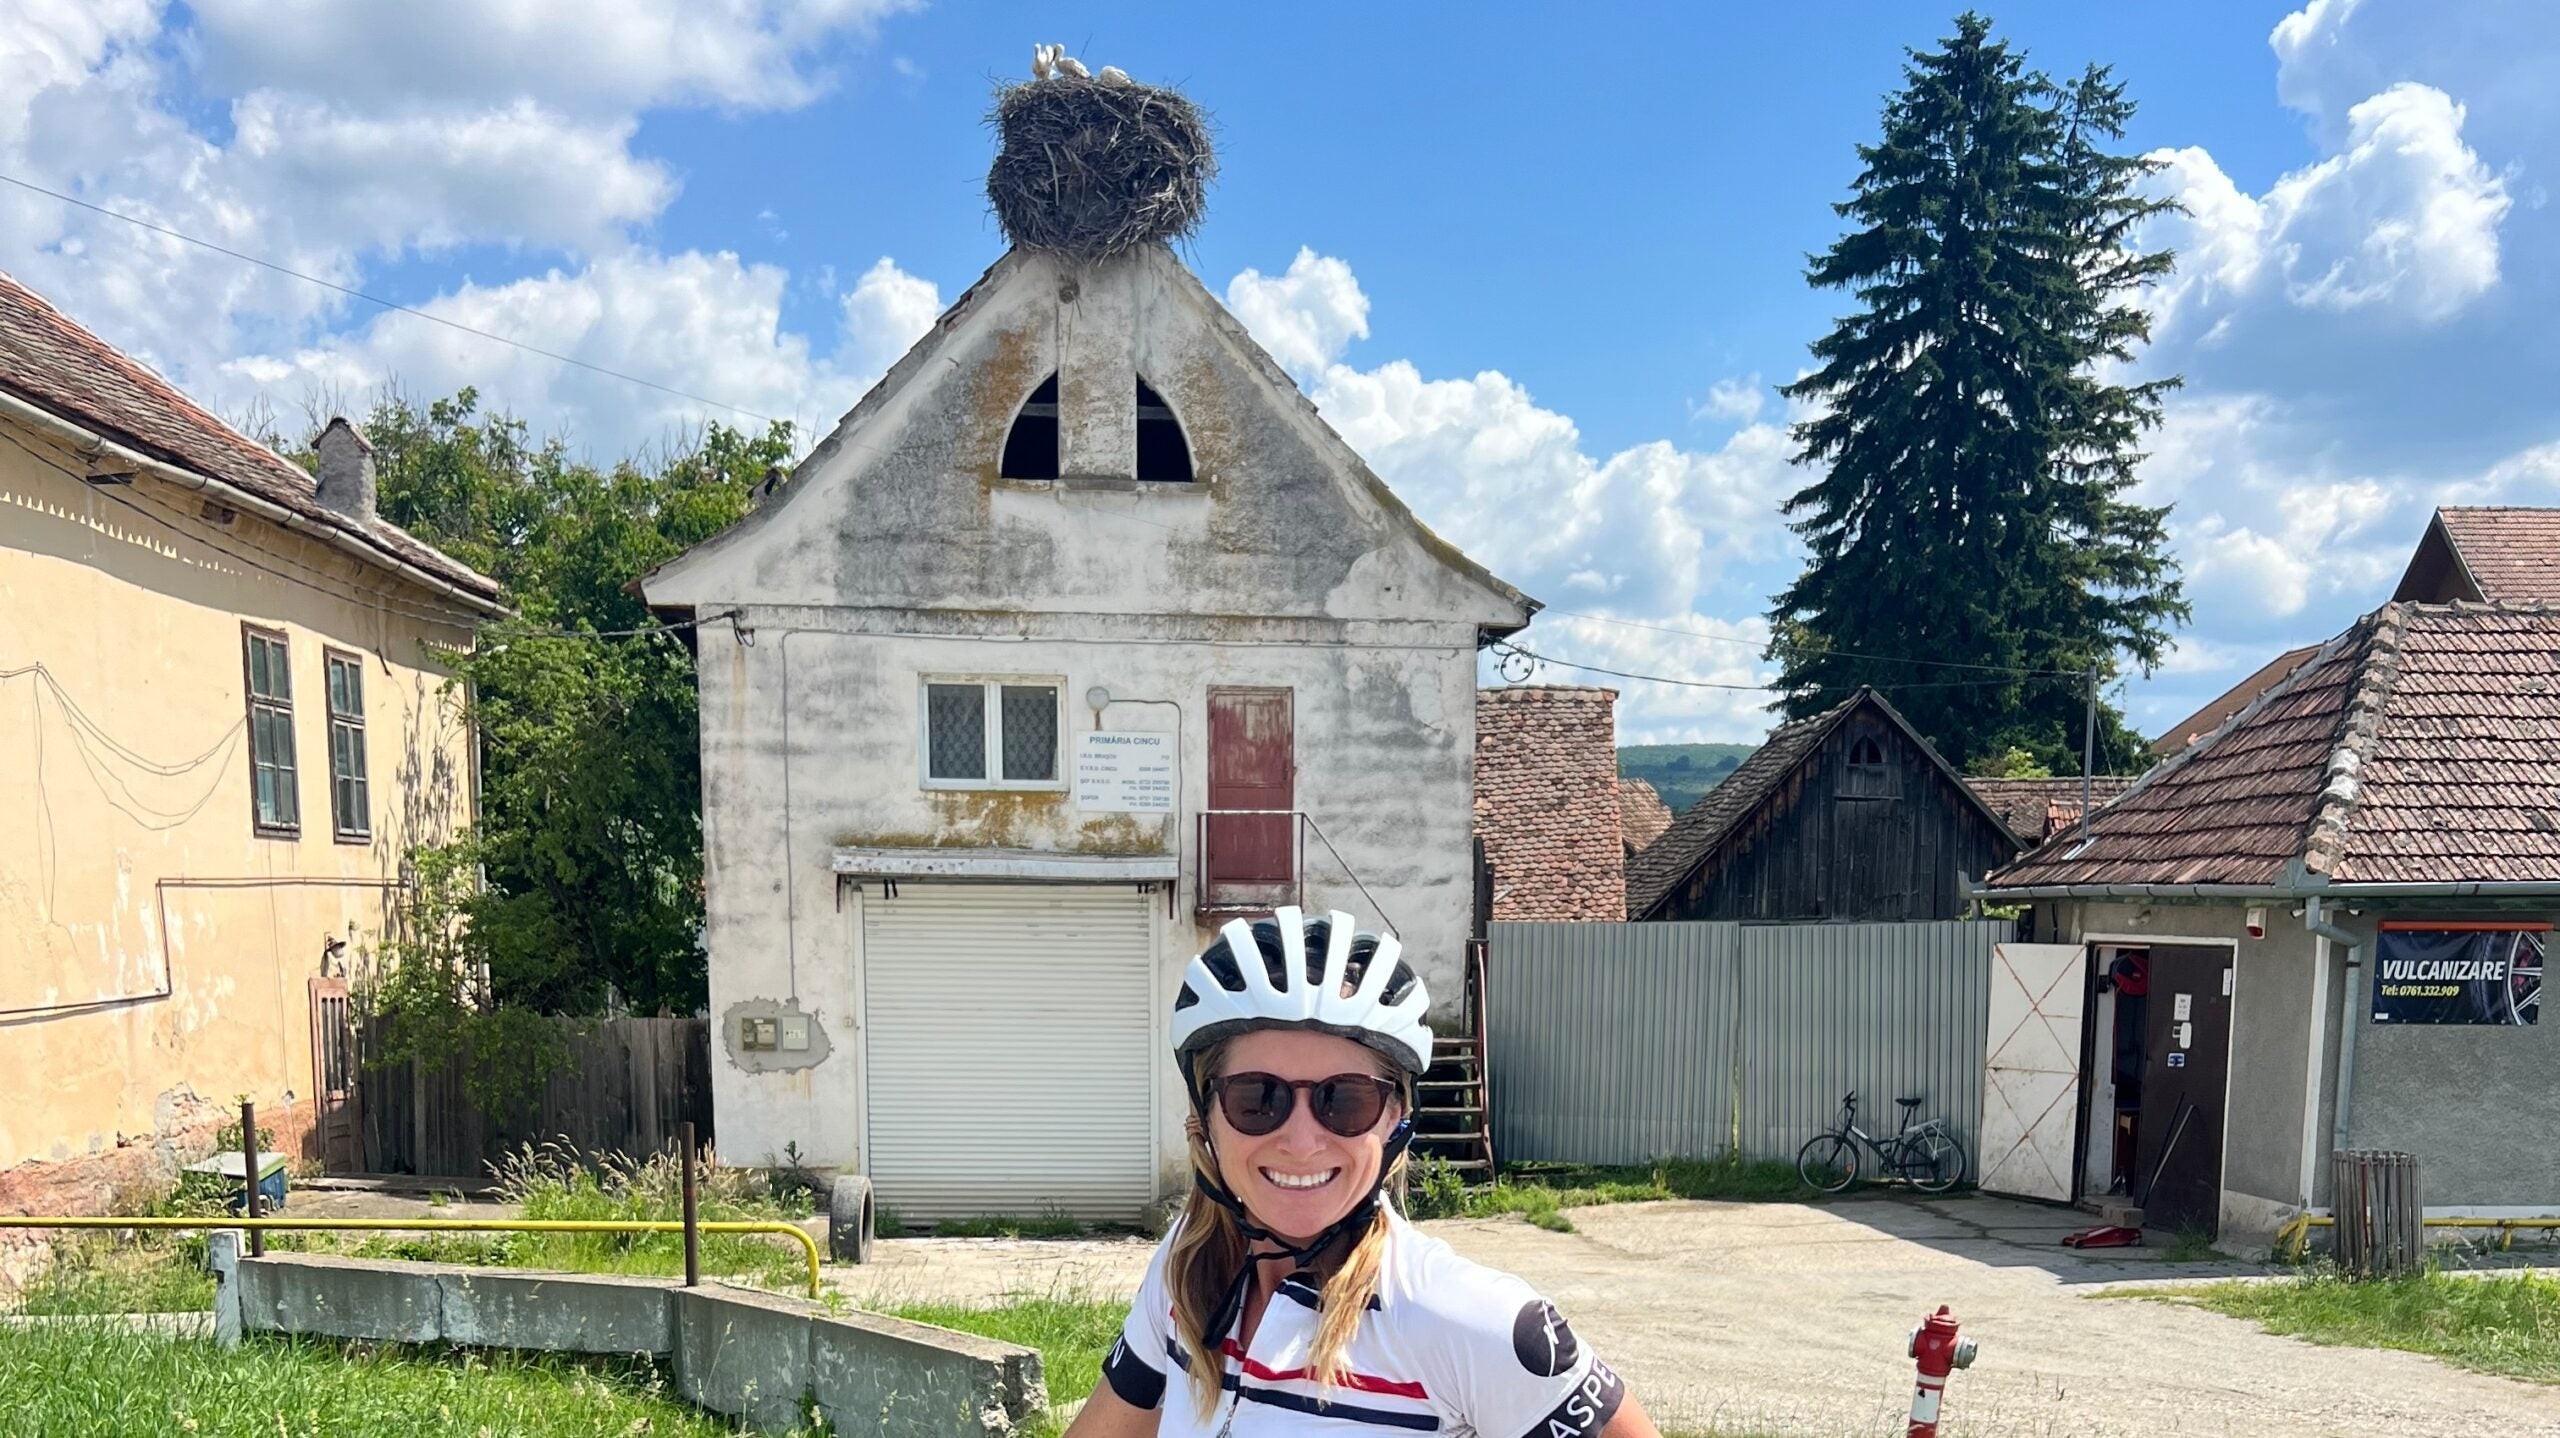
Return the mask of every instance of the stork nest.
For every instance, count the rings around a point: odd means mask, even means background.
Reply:
[[[1206,185],[1215,174],[1215,159],[1205,119],[1194,103],[1172,89],[1062,77],[1013,85],[1000,91],[990,119],[1001,141],[987,180],[991,207],[1008,238],[1017,245],[1092,260],[1106,259],[1153,242],[1185,237],[1195,232],[1204,211]]]

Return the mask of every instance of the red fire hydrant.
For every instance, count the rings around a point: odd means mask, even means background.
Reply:
[[[1974,1340],[1958,1337],[1958,1324],[1944,1304],[1910,1335],[1908,1354],[1917,1360],[1918,1377],[1906,1438],[1937,1438],[1943,1392],[1951,1371],[1971,1366],[1977,1353]]]

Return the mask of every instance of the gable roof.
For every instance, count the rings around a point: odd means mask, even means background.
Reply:
[[[2395,602],[2365,617],[2213,734],[2161,765],[2092,817],[2090,837],[2062,834],[1988,878],[1985,891],[2077,892],[2170,891],[2200,885],[2294,894],[2337,884],[2560,884],[2560,678],[2560,611],[2540,606],[2421,605]]]
[[[1963,781],[1998,816],[2013,835],[2029,845],[2078,822],[2083,796],[2083,780],[2074,775],[2045,778],[2007,779],[1968,777]],[[2137,782],[2134,776],[2091,776],[2087,786],[2092,803],[2101,807]]]
[[[1192,302],[1212,333],[1263,380],[1269,400],[1341,467],[1393,522],[1439,563],[1523,613],[1519,622],[1487,625],[1484,633],[1495,637],[1518,632],[1544,605],[1493,573],[1425,525],[1323,417],[1311,399],[1166,243],[1158,242],[1113,259],[1109,264],[1153,266],[1169,291]],[[831,460],[839,451],[863,447],[862,436],[918,377],[934,367],[968,321],[1025,268],[1062,262],[1055,257],[1013,247],[997,259],[935,321],[793,469],[792,479],[771,499],[734,524],[660,565],[639,580],[644,595],[693,566],[699,559],[737,544],[773,523],[808,486],[798,483],[798,476]]]
[[[0,391],[47,415],[283,512],[334,546],[384,569],[421,576],[473,610],[493,616],[505,613],[502,586],[380,518],[361,519],[319,504],[314,478],[297,466],[218,419],[163,379],[75,322],[12,277],[0,272]]]
[[[2445,507],[2436,511],[2430,530],[2441,531],[2473,592],[2465,597],[2491,604],[2560,603],[2560,508],[2494,507]],[[2398,597],[2423,600],[2434,596],[2404,595]]]
[[[2165,731],[2151,745],[2154,758],[2165,758],[2187,747],[2220,726],[2318,652],[2321,646],[2315,644],[2286,651]]]
[[[1631,854],[1647,847],[1668,829],[1675,817],[1656,789],[1646,780],[1622,777],[1617,781],[1620,810],[1621,835],[1624,846]]]
[[[1997,827],[2007,830],[1999,815],[1987,806],[1928,740],[1874,690],[1863,687],[1847,699],[1825,711],[1780,725],[1745,761],[1680,816],[1663,835],[1628,862],[1628,917],[1641,919],[1660,906],[1672,892],[1711,858],[1726,837],[1770,796],[1795,769],[1813,755],[1836,728],[1861,706],[1872,706],[1924,754],[1956,790]]]
[[[1615,692],[1604,688],[1526,686],[1478,691],[1474,819],[1494,880],[1493,918],[1504,921],[1623,921],[1626,916],[1625,855],[1621,837],[1614,714]]]

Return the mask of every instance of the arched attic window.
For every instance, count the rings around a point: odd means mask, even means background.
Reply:
[[[1185,436],[1172,410],[1141,376],[1136,382],[1136,409],[1137,429],[1136,478],[1143,482],[1190,483],[1195,478]]]
[[[1002,478],[1055,480],[1060,476],[1060,430],[1058,410],[1059,377],[1053,372],[1032,392],[1017,415],[1008,434],[1000,461],[999,473]]]
[[[1873,735],[1860,735],[1853,739],[1848,749],[1846,764],[1839,791],[1842,798],[1888,797],[1891,792],[1891,774],[1882,745]]]
[[[1000,458],[999,475],[1007,479],[1054,480],[1061,477],[1061,425],[1058,376],[1053,373],[1032,392],[1018,413],[1009,432]],[[1186,438],[1169,405],[1143,378],[1135,379],[1136,454],[1135,479],[1148,482],[1191,483],[1195,478]]]

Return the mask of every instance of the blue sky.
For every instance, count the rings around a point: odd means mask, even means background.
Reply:
[[[991,85],[1024,73],[1035,40],[1187,90],[1215,114],[1223,172],[1190,259],[1421,514],[1553,607],[1532,643],[1608,668],[1750,685],[1764,604],[1797,562],[1775,505],[1794,486],[1781,384],[1843,302],[1802,284],[1908,46],[1945,34],[1952,11],[1923,5],[1548,7],[902,5],[889,0],[475,0],[396,9],[341,0],[14,0],[0,35],[0,170],[471,323],[820,431],[1002,247],[982,198]],[[2110,63],[2143,107],[2128,144],[2170,162],[2157,183],[2193,211],[2143,238],[2183,251],[2145,370],[2187,376],[2143,483],[2169,503],[2197,615],[2166,672],[2125,688],[2137,724],[2157,730],[2285,645],[2323,637],[2382,599],[2435,502],[2560,503],[2560,342],[2547,322],[2560,288],[2547,183],[2559,112],[2560,8],[2513,0],[2444,7],[2399,0],[2103,6],[2053,2],[1993,9],[2000,31],[2053,71]],[[0,186],[0,263],[228,414],[302,415],[393,382],[418,395],[475,382],[490,399],[607,456],[724,415],[361,305]],[[1768,723],[1757,694],[1621,683],[1625,739],[1751,738]]]

